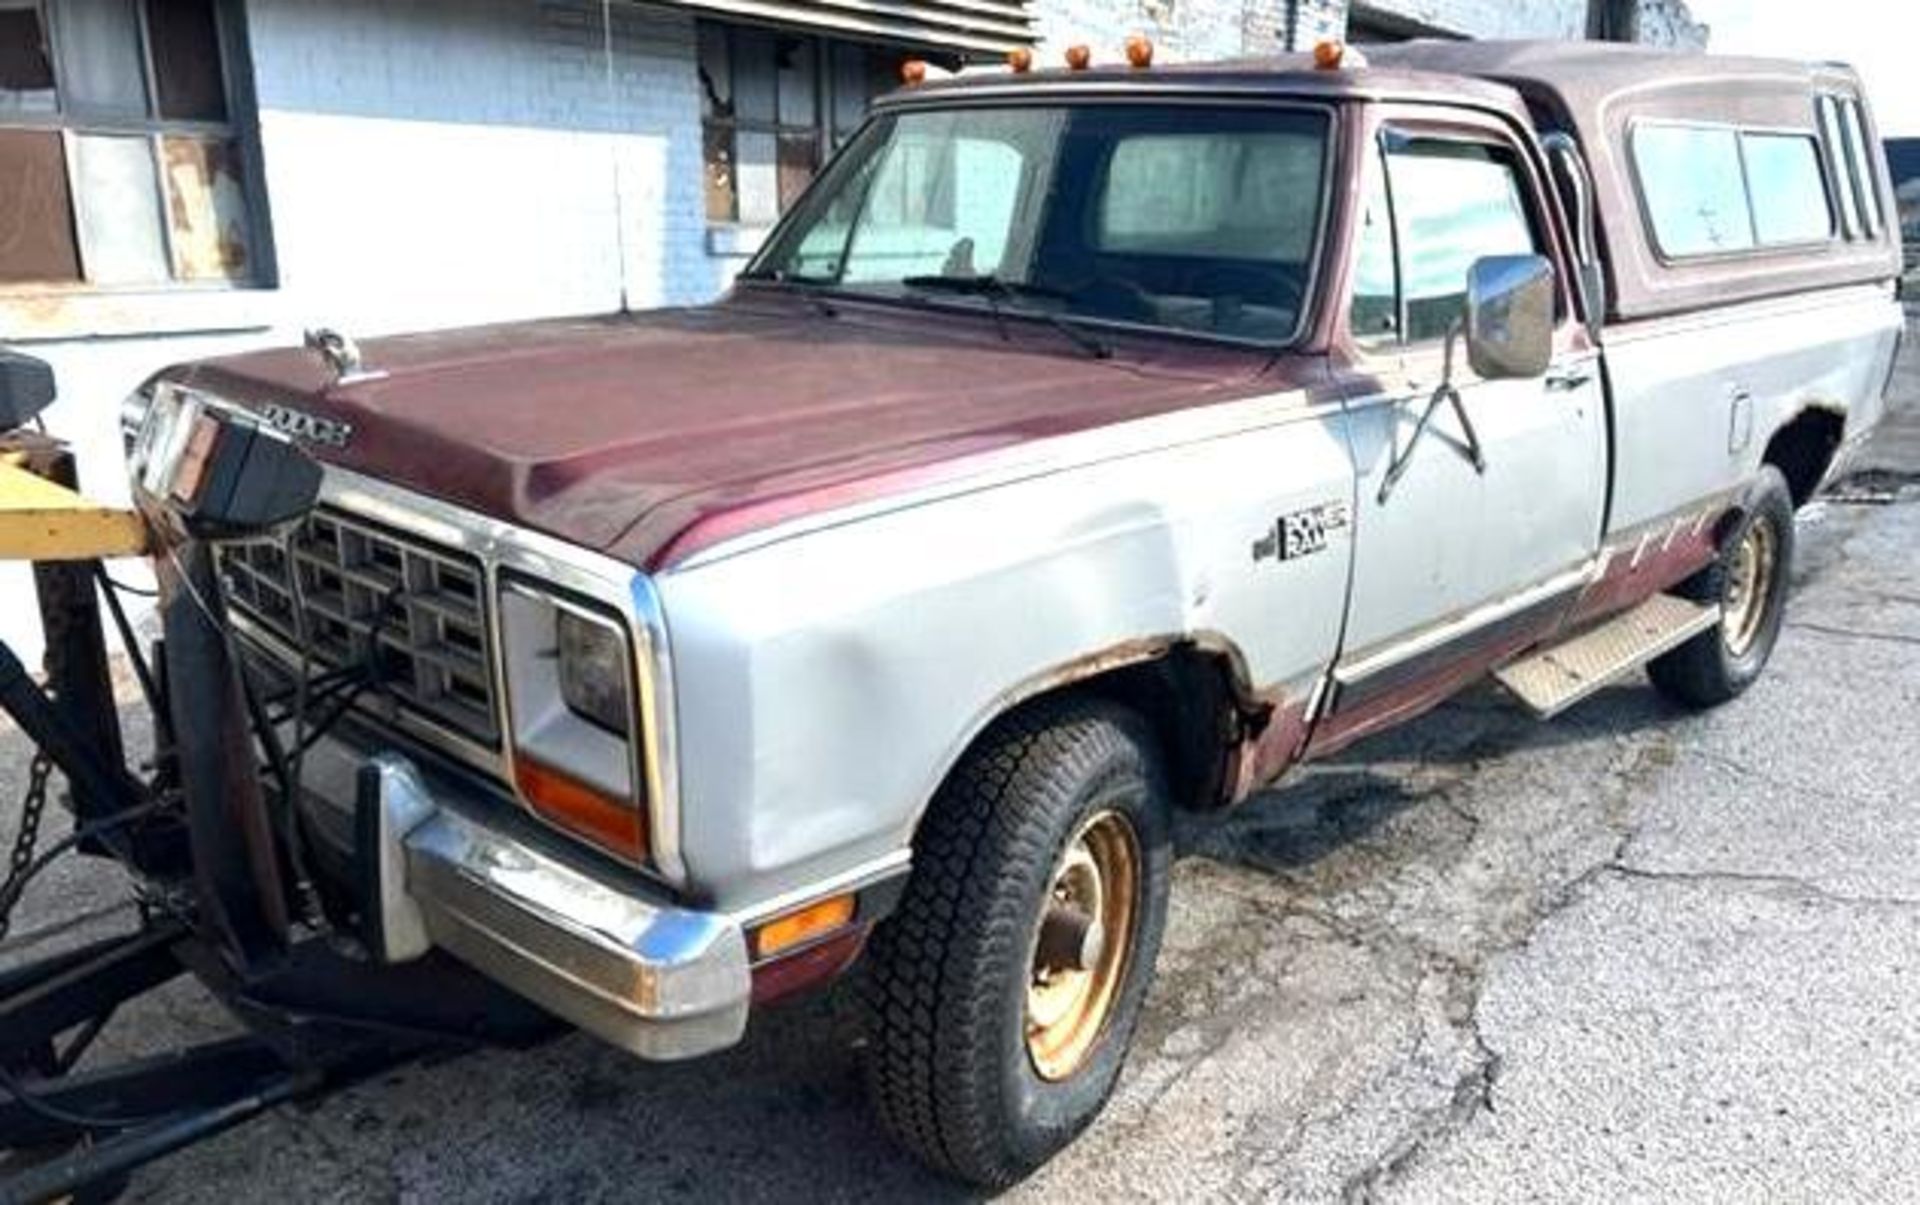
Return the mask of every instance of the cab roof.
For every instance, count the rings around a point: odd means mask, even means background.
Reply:
[[[1689,121],[1798,133],[1816,139],[1814,96],[1825,91],[1860,98],[1871,144],[1879,143],[1857,74],[1845,64],[1704,54],[1629,44],[1576,41],[1425,41],[1363,47],[1367,66],[1321,70],[1306,53],[1133,69],[1118,63],[1082,70],[986,71],[926,82],[896,91],[878,102],[881,109],[975,103],[1040,103],[1082,97],[1272,98],[1399,101],[1465,106],[1503,116],[1521,128],[1564,130],[1578,141],[1593,179],[1597,229],[1608,279],[1609,319],[1651,317],[1752,297],[1891,278],[1899,268],[1890,222],[1872,238],[1835,238],[1791,252],[1667,262],[1652,247],[1628,153],[1632,127],[1639,120]],[[1890,190],[1883,177],[1874,181],[1884,213],[1894,212]]]
[[[1461,104],[1524,117],[1525,110],[1513,89],[1500,83],[1407,66],[1317,70],[1311,55],[1297,53],[1201,62],[1184,62],[1134,69],[1122,64],[1104,64],[1077,71],[1060,68],[1039,68],[1020,74],[1002,70],[970,72],[896,90],[877,102],[883,106],[963,101],[1044,101],[1069,96],[1254,95],[1295,98],[1420,100]]]
[[[1673,109],[1672,116],[1698,116],[1796,126],[1807,125],[1806,97],[1821,86],[1859,95],[1859,77],[1845,64],[1720,55],[1608,42],[1524,40],[1488,41],[1421,40],[1363,47],[1366,67],[1316,70],[1311,54],[1292,54],[1158,65],[1142,70],[1111,63],[1076,72],[1055,67],[1016,74],[1005,71],[971,72],[898,90],[883,99],[885,105],[964,100],[1035,100],[1092,93],[1114,95],[1209,94],[1412,100],[1462,104],[1518,116],[1545,116],[1591,145],[1602,132],[1607,110]]]

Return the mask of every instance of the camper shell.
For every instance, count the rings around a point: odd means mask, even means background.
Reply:
[[[1468,76],[1509,86],[1521,95],[1541,133],[1564,132],[1575,139],[1591,172],[1600,262],[1605,270],[1608,320],[1627,321],[1812,289],[1884,280],[1899,274],[1899,246],[1889,216],[1895,212],[1880,144],[1857,74],[1845,65],[1744,57],[1684,54],[1645,47],[1583,42],[1419,42],[1367,52],[1382,67]],[[1655,234],[1634,152],[1636,133],[1658,123],[1801,135],[1816,145],[1827,189],[1828,235],[1822,238],[1716,253],[1673,256],[1662,251]]]

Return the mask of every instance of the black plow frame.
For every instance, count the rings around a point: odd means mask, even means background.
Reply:
[[[0,1205],[59,1199],[86,1188],[99,1200],[124,1183],[131,1170],[289,1102],[310,1102],[409,1062],[486,1045],[527,1046],[560,1030],[552,1016],[440,953],[393,966],[372,958],[378,920],[324,899],[304,877],[297,812],[271,772],[276,738],[246,685],[222,607],[212,545],[178,532],[156,538],[164,633],[149,667],[110,588],[104,596],[153,713],[157,749],[150,769],[138,775],[126,765],[96,590],[109,584],[97,560],[36,561],[38,600],[49,647],[44,687],[0,641],[0,705],[67,784],[71,829],[38,853],[24,840],[11,867],[0,867]],[[118,860],[136,884],[132,930],[20,958],[34,945],[58,946],[80,926],[59,923],[5,947],[5,923],[27,882],[58,854]],[[122,1009],[189,975],[239,1022],[236,1035],[99,1065],[95,1040]]]

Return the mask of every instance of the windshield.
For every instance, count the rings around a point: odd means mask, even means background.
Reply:
[[[1120,322],[1266,342],[1292,339],[1301,316],[1321,218],[1328,120],[1320,113],[1272,108],[1179,105],[1084,104],[910,111],[877,117],[838,160],[744,275],[884,297],[931,298],[1041,313],[1056,319]]]

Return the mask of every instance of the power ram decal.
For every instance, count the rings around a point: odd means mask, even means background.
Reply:
[[[1325,550],[1333,533],[1346,528],[1350,521],[1350,510],[1347,501],[1333,501],[1282,515],[1273,527],[1252,543],[1252,556],[1255,563],[1265,559],[1287,561]]]

